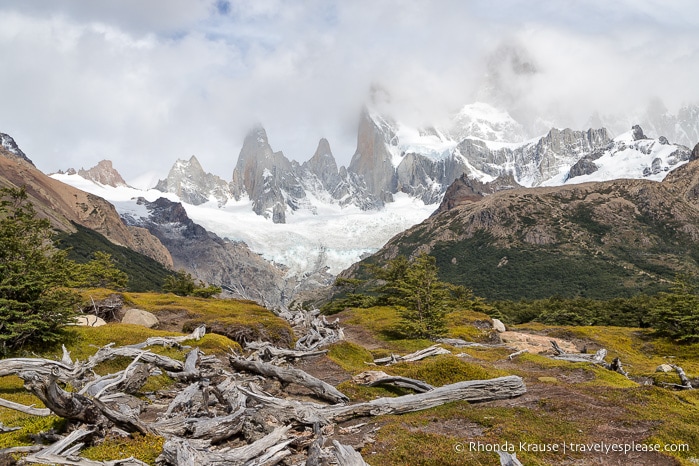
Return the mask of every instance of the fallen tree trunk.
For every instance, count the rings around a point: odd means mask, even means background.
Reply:
[[[162,453],[158,460],[173,465],[242,466],[251,460],[259,457],[267,450],[277,447],[269,457],[271,458],[279,452],[279,444],[284,448],[293,440],[282,441],[291,427],[287,426],[278,428],[259,440],[249,445],[225,451],[207,451],[198,449],[185,439],[173,437],[165,442]],[[261,464],[260,460],[254,464]]]
[[[341,403],[349,401],[349,398],[338,390],[333,386],[299,369],[291,368],[283,368],[259,361],[250,361],[234,355],[229,355],[229,361],[232,367],[239,370],[243,370],[262,375],[266,377],[273,377],[285,383],[294,383],[306,387],[319,397],[330,401],[334,403]]]
[[[369,466],[363,459],[361,455],[357,452],[350,446],[340,444],[337,440],[333,440],[333,444],[335,451],[335,455],[339,465],[342,466]]]
[[[28,406],[13,402],[0,398],[0,406],[6,408],[11,409],[31,415],[44,417],[53,414],[51,410],[47,408],[34,408],[32,404],[32,406]]]
[[[132,420],[123,415],[112,410],[98,400],[89,398],[78,393],[70,393],[58,386],[54,377],[48,376],[32,371],[25,371],[17,375],[24,380],[25,388],[39,398],[47,408],[59,416],[73,421],[77,421],[103,428],[107,428],[111,422],[127,432],[139,432],[143,434],[151,433],[150,429],[138,420]]]
[[[400,362],[411,362],[418,361],[425,358],[443,354],[450,354],[452,352],[438,345],[434,345],[422,350],[402,356],[398,356],[392,355],[388,357],[374,360],[374,364],[379,365],[391,365]]]
[[[435,387],[422,381],[414,379],[398,376],[391,376],[382,371],[365,371],[353,377],[353,382],[359,385],[371,386],[382,385],[393,385],[398,387],[411,389],[419,393],[422,393],[433,390]]]
[[[76,456],[83,444],[79,443],[72,447],[72,444],[94,433],[94,430],[84,429],[79,429],[72,432],[65,438],[24,458],[24,462],[40,464],[53,465],[90,466],[148,466],[147,464],[133,458],[102,462],[85,459]]]
[[[341,406],[328,406],[312,403],[281,399],[269,396],[263,393],[251,383],[251,390],[240,389],[246,394],[281,416],[293,419],[302,424],[311,425],[318,423],[324,425],[348,420],[357,417],[390,414],[401,414],[431,408],[455,401],[478,402],[510,398],[522,395],[526,392],[526,388],[521,377],[515,376],[507,376],[493,379],[465,381],[439,387],[425,393],[413,394],[392,398],[380,398],[367,402]]]

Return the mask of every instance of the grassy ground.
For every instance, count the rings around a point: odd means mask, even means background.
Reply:
[[[517,398],[477,404],[457,403],[406,415],[377,417],[377,439],[360,450],[369,464],[430,465],[498,465],[500,460],[492,448],[496,445],[513,448],[524,465],[593,464],[685,465],[699,464],[699,426],[696,422],[699,411],[699,392],[673,390],[647,385],[653,381],[680,383],[676,373],[660,374],[654,371],[662,363],[679,364],[692,377],[699,373],[699,345],[678,345],[665,339],[655,338],[650,330],[612,327],[552,327],[536,324],[517,327],[512,330],[566,339],[591,352],[603,347],[608,350],[607,362],[618,356],[631,376],[631,380],[596,365],[554,360],[545,355],[525,354],[509,360],[510,350],[499,348],[450,349],[459,355],[446,355],[417,362],[377,368],[368,365],[373,358],[393,353],[402,354],[429,346],[434,342],[419,340],[400,340],[394,330],[399,317],[392,308],[352,309],[338,314],[349,340],[332,346],[328,356],[350,374],[372,369],[424,380],[437,386],[462,380],[489,378],[513,373],[524,378],[529,393]],[[449,336],[484,341],[492,340],[492,333],[481,324],[488,317],[471,313],[450,315]],[[397,396],[408,392],[395,389],[360,387],[347,380],[339,387],[354,400],[368,400],[381,396]],[[644,448],[688,446],[685,452],[581,452],[580,444],[601,448]]]

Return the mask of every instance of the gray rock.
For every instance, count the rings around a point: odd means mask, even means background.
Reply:
[[[632,128],[632,136],[634,141],[645,139],[647,139],[647,138],[644,134],[642,128],[638,125],[634,125]]]
[[[651,166],[651,170],[652,174],[656,174],[661,172],[662,170],[662,161],[660,158],[656,158],[652,161]]]
[[[656,368],[655,372],[662,372],[667,373],[672,372],[675,370],[674,369],[671,365],[667,364],[661,364]]]
[[[498,320],[500,319],[493,318],[492,321],[493,329],[497,331],[498,333],[502,333],[506,331],[506,328],[502,321]]]
[[[158,325],[159,321],[155,315],[147,311],[142,310],[138,309],[130,309],[125,312],[121,322],[125,324],[131,324],[143,326],[148,328],[152,328]]]
[[[218,176],[205,172],[198,160],[194,155],[188,161],[182,160],[177,160],[170,171],[167,178],[158,182],[155,188],[160,191],[176,194],[183,202],[194,205],[199,205],[208,201],[212,196],[218,201],[219,205],[223,205],[233,197],[228,184]]]

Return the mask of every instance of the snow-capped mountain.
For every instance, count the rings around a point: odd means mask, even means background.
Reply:
[[[18,146],[15,141],[12,137],[4,133],[0,133],[0,147],[4,148],[7,151],[15,157],[29,163],[29,164],[34,165],[33,163],[26,155]]]
[[[144,191],[124,186],[112,187],[95,180],[89,181],[75,173],[54,175],[57,179],[110,200],[129,224],[153,225],[152,210],[144,208],[162,197],[180,204],[190,219],[223,241],[242,242],[277,269],[264,274],[275,277],[274,296],[264,296],[264,302],[287,304],[299,290],[328,283],[333,276],[382,246],[392,237],[427,218],[438,206],[449,186],[462,176],[481,184],[493,182],[500,189],[521,186],[530,187],[629,177],[661,180],[669,170],[688,160],[690,152],[687,147],[670,143],[667,138],[648,139],[638,126],[614,139],[605,128],[583,130],[552,129],[540,137],[522,140],[521,127],[505,112],[479,104],[464,108],[455,118],[449,130],[435,128],[415,128],[366,108],[361,114],[356,149],[348,167],[338,167],[328,141],[323,139],[310,159],[302,163],[287,159],[281,151],[274,151],[264,128],[256,127],[246,136],[230,182],[206,172],[194,156],[188,161],[178,160],[165,178],[152,190]],[[203,280],[223,277],[198,270]]]

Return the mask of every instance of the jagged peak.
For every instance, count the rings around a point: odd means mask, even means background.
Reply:
[[[100,161],[93,167],[87,170],[81,168],[77,173],[81,177],[106,186],[118,187],[119,186],[128,186],[126,182],[117,170],[113,166],[112,161],[105,159]]]
[[[320,138],[317,148],[313,157],[333,157],[333,156],[328,140],[325,138]]]
[[[34,166],[34,164],[19,147],[15,141],[12,137],[5,133],[0,133],[0,146],[17,158],[25,161]]]

